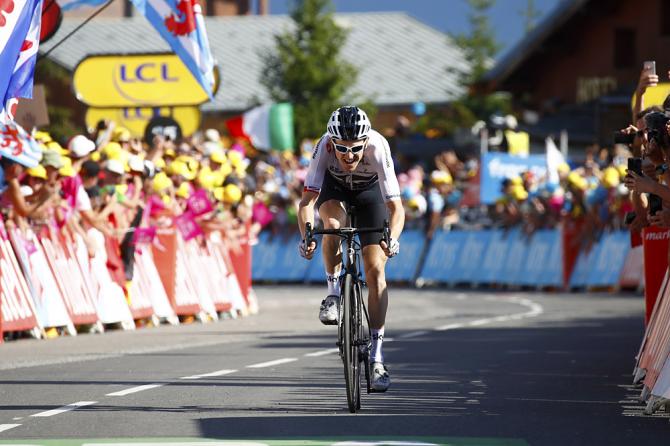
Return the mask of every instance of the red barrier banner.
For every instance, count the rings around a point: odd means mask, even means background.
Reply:
[[[153,255],[149,247],[136,248],[135,255],[135,273],[133,281],[138,283],[142,293],[149,298],[152,308],[153,314],[160,319],[164,319],[173,324],[177,324],[178,320],[169,300],[153,259]],[[133,294],[131,294],[131,299],[133,298]]]
[[[75,255],[71,248],[72,244],[67,242],[62,236],[53,232],[49,234],[38,238],[59,289],[71,320],[76,325],[91,325],[98,322],[98,317],[96,307],[94,303],[94,297],[90,295],[90,291],[87,287]]]
[[[211,315],[212,311],[216,315],[221,311],[223,311],[227,303],[224,296],[226,292],[226,287],[225,276],[221,274],[215,259],[210,253],[206,246],[203,246],[194,240],[185,243],[185,249],[180,250],[186,257],[186,262],[189,268],[189,276],[202,280],[194,280],[195,284],[198,288],[198,294],[201,299],[201,304],[204,310]]]
[[[668,267],[668,252],[670,237],[670,230],[653,227],[644,228],[643,235],[644,260],[645,300],[646,307],[645,316],[645,325],[649,322],[654,305],[660,289],[663,278]]]
[[[27,229],[25,235],[17,229],[7,230],[12,247],[22,268],[23,273],[32,295],[35,311],[39,324],[42,328],[65,327],[71,335],[76,335],[76,331],[72,322],[65,304],[65,300],[55,279],[41,244],[31,229]],[[32,247],[28,250],[25,246]]]
[[[151,298],[152,286],[148,279],[148,275],[144,274],[144,264],[139,261],[142,254],[136,251],[134,255],[135,260],[133,278],[130,286],[128,304],[134,320],[147,319],[151,318],[155,314]]]
[[[87,235],[95,241],[97,249],[94,257],[89,259],[88,251],[82,240],[78,242],[77,254],[81,264],[87,264],[89,273],[87,278],[93,295],[97,298],[97,308],[100,321],[104,324],[122,324],[124,329],[135,329],[135,324],[122,287],[112,279],[108,265],[107,252],[104,235],[98,230],[90,228]]]
[[[584,224],[583,219],[565,219],[562,225],[561,230],[563,245],[563,283],[566,288],[569,286],[571,276],[580,254],[581,246],[581,239],[580,234]]]
[[[188,276],[188,269],[184,263],[183,256],[178,256],[177,253],[179,239],[175,228],[160,228],[157,232],[157,244],[152,245],[152,250],[157,269],[158,270],[167,295],[174,310],[177,315],[195,315],[201,312],[200,302],[197,296],[191,280]]]
[[[251,222],[249,221],[246,225],[246,232],[244,236],[239,239],[235,245],[232,245],[228,251],[232,262],[231,263],[243,294],[248,305],[249,301],[248,300],[252,281],[251,274],[252,250],[249,240],[250,238]]]
[[[2,218],[0,216],[0,343],[4,342],[2,332],[30,330],[36,328],[38,324],[29,289],[11,246]]]

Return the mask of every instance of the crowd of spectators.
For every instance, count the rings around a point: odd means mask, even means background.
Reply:
[[[315,141],[305,140],[296,151],[257,151],[244,139],[232,140],[212,128],[178,141],[159,136],[148,142],[133,137],[128,130],[105,121],[89,134],[76,135],[66,142],[54,141],[47,132],[33,132],[43,151],[41,165],[24,171],[6,158],[0,159],[4,180],[2,213],[5,221],[39,228],[47,224],[81,234],[87,240],[91,253],[97,248],[85,234],[91,226],[110,236],[126,238],[141,222],[159,226],[165,214],[180,215],[186,208],[188,198],[197,190],[204,190],[215,205],[214,211],[199,219],[199,224],[223,228],[234,238],[248,222],[256,235],[263,228],[279,235],[296,231],[296,210]],[[406,227],[424,229],[430,238],[439,229],[500,227],[505,228],[519,227],[528,235],[537,230],[554,228],[566,218],[581,219],[585,225],[584,233],[596,235],[604,230],[621,229],[630,223],[636,231],[649,224],[670,225],[670,212],[663,211],[649,215],[645,193],[654,193],[670,201],[670,192],[654,179],[664,168],[669,147],[665,116],[661,107],[643,109],[641,99],[636,103],[635,123],[621,131],[632,139],[629,145],[616,144],[612,148],[591,146],[579,162],[563,162],[545,176],[540,178],[530,170],[500,183],[500,197],[493,206],[479,205],[480,160],[477,152],[463,160],[452,150],[446,150],[432,159],[410,164],[396,161],[396,168],[407,219]],[[628,160],[632,157],[642,157],[643,177],[628,172]],[[637,93],[640,99],[646,88],[658,80],[643,71]]]

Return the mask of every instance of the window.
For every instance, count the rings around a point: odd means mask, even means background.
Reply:
[[[636,57],[635,45],[636,35],[635,30],[631,28],[617,28],[614,32],[614,68],[619,69],[631,68],[635,65]]]

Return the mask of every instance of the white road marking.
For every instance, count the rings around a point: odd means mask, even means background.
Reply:
[[[453,324],[449,324],[435,328],[436,331],[444,331],[456,329],[465,327],[464,326],[464,324],[458,323],[451,323]]]
[[[0,432],[2,432],[18,427],[22,425],[20,424],[0,424]]]
[[[284,359],[280,359],[246,366],[248,368],[264,368],[283,364],[293,362],[299,360],[296,358],[282,358]]]
[[[339,348],[330,348],[332,349],[328,349],[310,353],[305,354],[304,356],[307,357],[317,357],[324,356],[330,354],[339,352]]]
[[[149,385],[144,385],[131,388],[107,394],[105,396],[124,396],[135,393],[150,389],[157,388],[164,386],[166,384],[147,384]]]
[[[429,333],[428,331],[415,331],[398,336],[399,339],[409,339],[425,335]]]
[[[18,421],[23,419],[23,417],[17,417],[13,418],[13,421]]]
[[[81,401],[67,405],[60,408],[47,411],[31,415],[31,417],[49,417],[64,413],[75,410],[81,407],[92,405],[97,403],[97,401]]]
[[[465,323],[456,323],[440,326],[435,328],[436,331],[444,331],[462,328],[466,326],[473,327],[485,325],[494,322],[504,322],[535,317],[543,313],[543,307],[529,299],[522,298],[518,297],[504,298],[490,297],[485,300],[491,300],[515,303],[529,308],[531,310],[526,312],[506,315],[489,318],[478,319]]]
[[[223,369],[225,370],[221,370],[213,372],[197,375],[188,376],[182,377],[179,379],[186,380],[194,380],[202,378],[223,376],[237,372],[237,370],[229,369]]]

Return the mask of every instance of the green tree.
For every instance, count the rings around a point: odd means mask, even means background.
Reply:
[[[470,127],[478,120],[487,120],[492,114],[497,113],[508,114],[511,110],[510,95],[499,93],[489,93],[481,89],[479,84],[486,73],[493,66],[495,58],[501,47],[496,38],[489,21],[489,10],[495,5],[495,0],[468,0],[471,11],[469,18],[470,28],[469,33],[456,36],[455,40],[463,52],[467,61],[472,65],[470,71],[462,74],[461,79],[461,84],[466,93],[452,106],[462,111],[457,115],[463,117],[463,121],[457,123],[464,127]]]
[[[462,82],[464,86],[470,86],[479,81],[492,65],[495,56],[501,48],[501,45],[497,42],[489,21],[489,10],[495,4],[495,0],[467,0],[472,12],[468,16],[470,27],[469,32],[455,36],[455,40],[457,44],[462,50],[466,59],[471,65],[471,71],[463,73]]]
[[[327,119],[332,111],[340,105],[349,87],[355,83],[357,76],[357,70],[353,65],[342,59],[339,52],[346,42],[346,34],[334,21],[331,0],[294,0],[290,14],[295,26],[294,31],[275,36],[276,50],[264,56],[264,77],[262,81],[273,101],[293,103],[297,141],[307,138],[316,138],[324,132]]]
[[[527,0],[527,4],[526,8],[520,11],[520,13],[524,21],[526,34],[536,27],[537,21],[541,16],[541,12],[536,6],[534,0]]]
[[[467,0],[471,10],[469,17],[469,32],[451,37],[461,49],[465,60],[470,64],[470,69],[465,71],[458,71],[450,70],[451,74],[456,74],[464,91],[463,95],[451,103],[447,110],[430,107],[425,116],[418,120],[415,129],[419,132],[425,133],[429,132],[441,136],[448,135],[460,128],[470,128],[476,121],[489,119],[490,115],[497,112],[505,114],[510,112],[511,106],[509,95],[498,93],[489,94],[476,88],[484,75],[493,65],[494,59],[501,47],[497,41],[489,21],[489,10],[495,4],[495,0]]]

